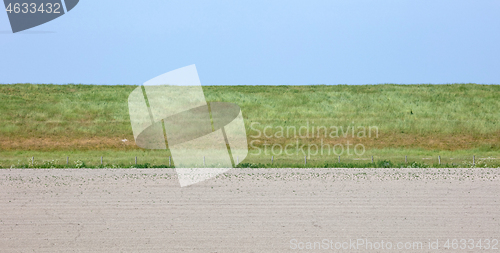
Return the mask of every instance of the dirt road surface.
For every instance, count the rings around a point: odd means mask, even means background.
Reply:
[[[477,169],[234,169],[218,177],[192,186],[180,188],[174,169],[8,169],[0,170],[0,252],[479,252],[500,252],[500,169]]]

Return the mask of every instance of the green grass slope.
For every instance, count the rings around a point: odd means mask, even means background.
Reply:
[[[403,157],[407,154],[418,159],[428,156],[435,160],[436,155],[469,157],[474,154],[482,156],[495,156],[500,150],[500,85],[459,84],[437,85],[404,85],[385,84],[381,85],[247,86],[203,86],[207,101],[234,102],[241,107],[253,156],[249,156],[248,161],[254,163],[267,162],[274,153],[277,163],[296,159],[295,163],[302,163],[301,155],[298,151],[296,157],[287,156],[274,152],[262,152],[267,144],[278,144],[282,146],[292,143],[321,145],[327,143],[332,145],[349,143],[362,144],[366,151],[361,156],[342,154],[345,159],[365,161],[372,155],[379,157]],[[13,84],[0,86],[0,160],[4,160],[6,164],[25,159],[35,153],[39,156],[66,156],[69,152],[85,158],[89,154],[104,153],[117,159],[126,152],[128,162],[133,154],[156,153],[137,148],[134,143],[128,112],[127,98],[130,92],[138,86],[52,85]],[[337,160],[337,156],[314,154],[318,161]],[[298,130],[307,128],[311,131],[309,136],[293,134],[293,129]],[[370,137],[359,135],[361,129],[375,129]],[[165,153],[159,153],[158,157],[162,157]]]

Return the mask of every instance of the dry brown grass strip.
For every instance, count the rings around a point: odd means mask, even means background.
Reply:
[[[427,150],[447,150],[451,151],[460,150],[465,150],[485,146],[489,146],[496,149],[500,148],[500,131],[499,133],[490,135],[455,134],[453,135],[423,135],[400,133],[384,134],[380,134],[378,138],[354,138],[350,137],[332,138],[323,138],[323,143],[328,144],[332,146],[336,144],[363,144],[366,149],[399,148],[421,148]],[[17,138],[0,136],[0,150],[8,151],[13,150],[51,151],[74,150],[128,150],[141,149],[135,145],[134,136],[124,136],[102,137],[98,136],[86,137],[78,137],[74,138],[65,136],[29,137]],[[296,143],[296,139],[284,138],[268,138],[262,137],[257,139],[248,138],[248,142],[255,140],[259,142],[254,142],[254,146],[263,147],[263,143],[284,145],[290,143]],[[298,139],[301,144],[321,144],[321,138]]]

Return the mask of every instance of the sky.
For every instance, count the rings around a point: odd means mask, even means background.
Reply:
[[[6,11],[0,11],[0,83],[45,83],[64,84],[71,83],[94,84],[140,84],[166,72],[196,63],[202,85],[266,85],[363,84],[395,83],[404,84],[429,83],[467,83],[500,84],[500,0],[467,1],[459,0],[346,0],[342,1],[328,0],[293,1],[289,0],[198,0],[153,0],[146,1],[116,0],[94,1],[82,0],[72,11],[50,22],[23,32],[12,34]]]

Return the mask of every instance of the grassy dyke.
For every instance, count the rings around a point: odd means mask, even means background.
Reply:
[[[455,84],[445,85],[402,85],[386,84],[384,85],[342,85],[328,86],[324,85],[306,86],[203,86],[207,100],[237,103],[241,108],[249,131],[251,122],[258,122],[266,126],[302,126],[308,121],[320,125],[347,126],[351,125],[378,126],[382,133],[401,133],[425,135],[434,134],[467,134],[478,135],[497,133],[500,129],[500,85]],[[39,137],[65,135],[71,137],[108,136],[131,136],[127,100],[129,93],[138,86],[72,85],[47,85],[16,84],[12,85],[0,85],[0,135],[12,137]]]
[[[347,164],[370,163],[372,154],[378,160],[389,160],[396,164],[404,160],[404,156],[414,157],[411,161],[435,164],[438,154],[448,160],[441,163],[464,164],[474,155],[494,164],[500,150],[500,85],[457,84],[435,85],[406,85],[383,84],[377,85],[251,86],[203,86],[207,101],[233,102],[241,107],[246,126],[251,155],[243,162],[247,164],[268,164],[272,155],[276,164],[299,166],[303,161],[303,155],[288,156],[275,152],[257,154],[257,150],[268,144],[284,145],[297,142],[304,144],[362,144],[366,150],[362,155],[341,155]],[[93,161],[103,156],[111,159],[109,164],[130,164],[135,156],[147,159],[150,164],[163,164],[168,151],[159,152],[143,150],[135,146],[129,119],[127,100],[129,93],[138,86],[121,85],[115,86],[87,85],[14,84],[0,86],[0,166],[7,167],[28,164],[27,159],[33,156],[42,157],[44,161],[59,160],[74,156],[92,166],[100,166]],[[337,155],[305,154],[311,157],[310,166],[337,162]],[[286,129],[299,129],[307,126],[315,136],[286,135]],[[377,127],[379,136],[359,137],[359,128]],[[356,128],[354,136],[349,132],[344,136],[343,131]],[[339,136],[332,135],[333,129],[340,129]]]

